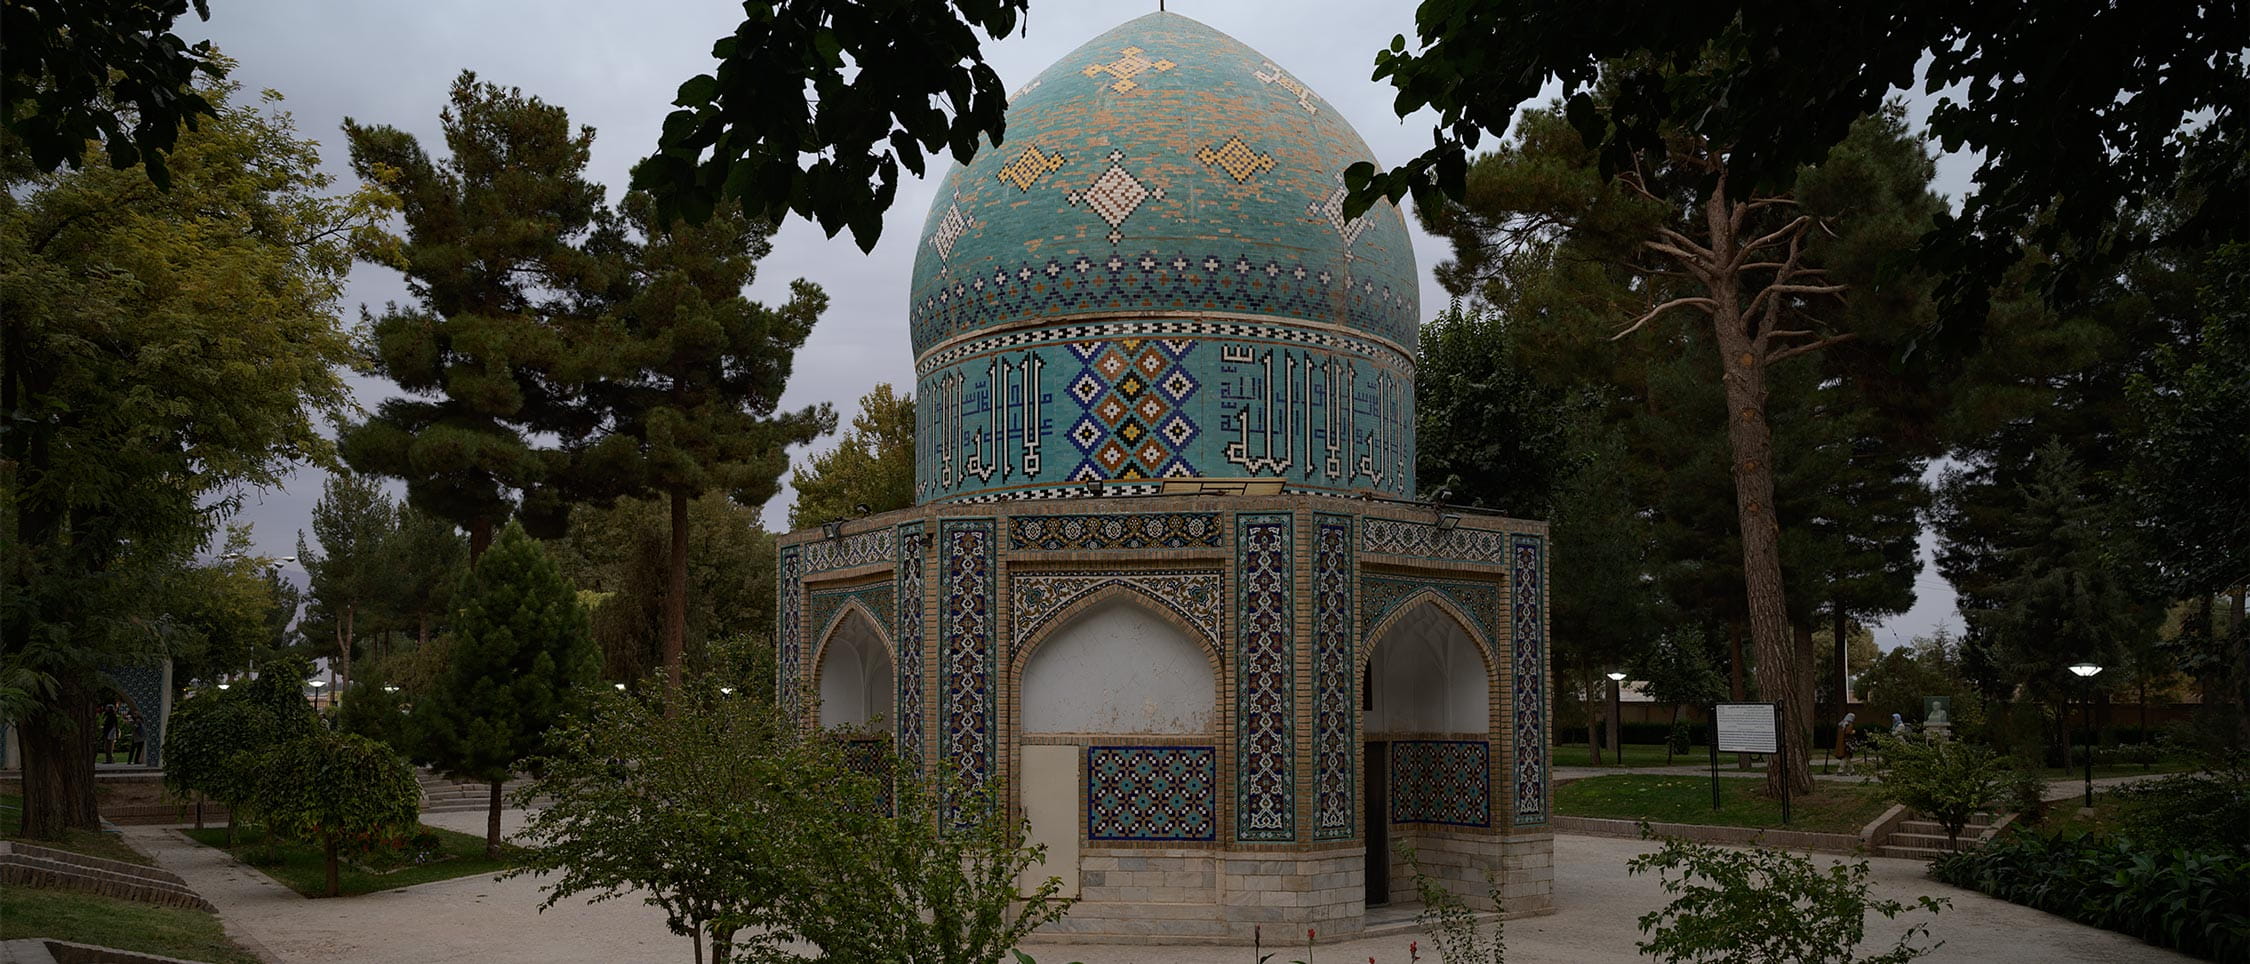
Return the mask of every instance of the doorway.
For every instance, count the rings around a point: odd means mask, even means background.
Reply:
[[[1364,748],[1363,798],[1366,805],[1364,820],[1366,846],[1365,889],[1365,904],[1370,907],[1386,905],[1390,899],[1390,867],[1389,824],[1387,809],[1387,742],[1368,742]]]

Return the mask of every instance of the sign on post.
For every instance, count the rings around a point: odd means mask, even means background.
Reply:
[[[1717,703],[1714,713],[1716,749],[1723,752],[1774,754],[1779,752],[1778,706],[1773,703]]]

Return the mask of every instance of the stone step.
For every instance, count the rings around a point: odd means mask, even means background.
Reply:
[[[1886,838],[1885,845],[1897,847],[1935,850],[1972,849],[1976,844],[1976,838],[1973,833],[1964,832],[1957,844],[1950,843],[1943,832],[1935,833],[1895,833]]]
[[[1885,845],[1879,848],[1879,855],[1887,857],[1931,861],[1950,855],[1950,851],[1913,847],[1905,847]]]

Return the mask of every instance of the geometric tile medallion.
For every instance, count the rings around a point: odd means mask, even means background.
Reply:
[[[1489,789],[1489,748],[1485,741],[1394,741],[1390,746],[1390,815],[1392,823],[1424,823],[1475,826],[1487,826],[1490,822]]]
[[[1140,86],[1133,78],[1144,72],[1151,70],[1162,72],[1172,70],[1177,64],[1167,59],[1151,60],[1143,56],[1144,51],[1135,45],[1121,49],[1118,60],[1106,63],[1096,63],[1083,69],[1082,74],[1090,78],[1105,74],[1116,79],[1107,86],[1116,93],[1126,93]]]
[[[1216,757],[1214,747],[1150,746],[1142,747],[1093,746],[1087,749],[1087,827],[1090,840],[1211,840],[1215,838]]]
[[[1010,550],[1034,549],[1047,551],[1156,548],[1219,547],[1222,535],[1217,513],[1122,513],[1101,515],[1017,516],[1010,521]]]
[[[1122,224],[1147,200],[1165,198],[1165,192],[1161,187],[1151,188],[1125,170],[1120,164],[1125,154],[1113,150],[1108,156],[1111,165],[1085,189],[1066,191],[1066,198],[1071,206],[1085,206],[1109,225],[1108,239],[1113,246],[1122,240]]]
[[[1239,184],[1248,182],[1254,175],[1272,170],[1276,162],[1270,154],[1259,152],[1247,146],[1237,137],[1230,137],[1224,144],[1216,148],[1207,145],[1197,150],[1195,157],[1197,161],[1226,174]]]

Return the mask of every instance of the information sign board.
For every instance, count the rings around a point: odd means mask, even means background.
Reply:
[[[1715,703],[1714,708],[1716,749],[1720,752],[1778,754],[1778,706],[1773,703]]]

